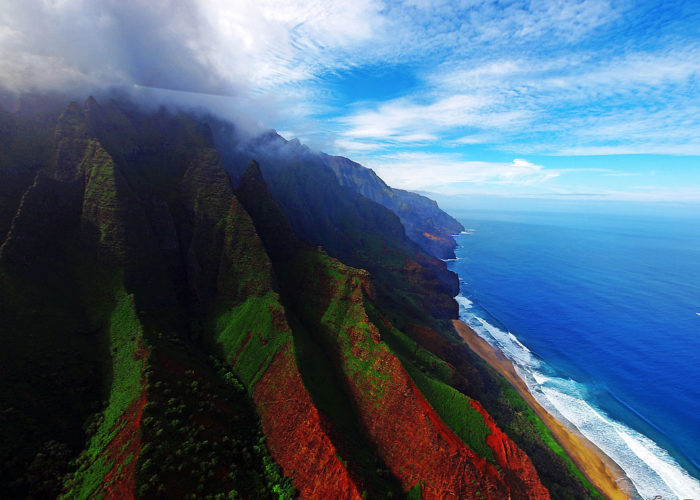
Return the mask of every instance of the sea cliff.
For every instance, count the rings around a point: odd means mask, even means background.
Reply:
[[[462,227],[427,199],[388,188],[376,175],[346,161],[331,158],[270,134],[243,141],[233,126],[215,118],[166,109],[145,111],[128,102],[89,100],[62,104],[30,98],[13,112],[0,114],[2,154],[0,166],[0,308],[2,316],[0,397],[4,408],[0,430],[0,476],[9,497],[36,496],[74,498],[120,497],[369,498],[601,498],[601,494],[566,455],[555,453],[535,420],[522,417],[522,397],[466,347],[455,331],[457,278],[441,260],[455,248],[449,235]]]

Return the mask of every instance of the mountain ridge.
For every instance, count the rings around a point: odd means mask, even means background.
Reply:
[[[23,139],[4,148],[0,170],[2,213],[14,212],[0,251],[0,309],[3,313],[1,401],[10,411],[3,414],[0,476],[11,497],[39,495],[70,498],[239,496],[261,498],[380,498],[406,496],[428,498],[598,498],[596,491],[581,481],[549,447],[534,423],[516,413],[502,380],[476,361],[457,339],[449,320],[456,318],[456,278],[441,261],[409,239],[399,215],[341,182],[316,154],[284,157],[277,152],[221,140],[221,122],[161,108],[149,113],[117,100],[102,104],[91,98],[81,105],[72,101],[53,122],[35,106],[25,113],[2,115],[0,133]],[[40,142],[32,157],[23,144]],[[57,471],[39,478],[38,470]]]
[[[372,170],[344,157],[322,154],[323,159],[330,169],[334,171],[341,185],[350,187],[364,196],[379,203],[397,214],[405,228],[407,236],[429,254],[441,259],[455,258],[454,251],[456,244],[452,236],[465,230],[462,224],[441,210],[435,201],[416,193],[390,187]]]

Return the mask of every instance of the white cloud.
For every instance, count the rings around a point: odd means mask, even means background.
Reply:
[[[171,89],[236,96],[231,103],[263,122],[318,140],[319,134],[332,135],[325,143],[347,152],[382,152],[435,144],[455,148],[479,144],[519,153],[577,154],[654,153],[697,154],[700,150],[700,44],[694,38],[648,32],[644,45],[623,41],[617,30],[628,26],[625,16],[634,15],[635,3],[603,0],[405,0],[235,0],[101,0],[28,0],[5,3],[0,11],[0,87],[16,89],[94,88],[136,84]],[[334,90],[325,83],[346,69],[399,63],[415,68],[418,81],[402,97],[374,103],[343,103],[334,109],[328,107]]]
[[[341,154],[374,151],[382,148],[382,145],[377,143],[357,141],[356,140],[336,139],[334,142],[334,148],[338,150]]]
[[[630,153],[697,154],[700,149],[700,45],[686,44],[682,47],[666,47],[650,52],[633,52],[601,60],[601,56],[593,53],[576,53],[543,61],[530,58],[499,59],[464,68],[457,62],[438,65],[426,78],[426,87],[406,97],[384,102],[342,118],[346,137],[382,139],[390,142],[407,135],[426,133],[436,135],[443,146],[486,144],[505,150],[561,154],[577,154],[582,151],[596,151],[600,154]],[[460,63],[466,67],[473,61]]]
[[[142,0],[91,2],[68,0],[57,2],[27,0],[23,2],[5,2],[0,17],[0,85],[17,89],[54,89],[98,82],[107,86],[133,83],[200,92],[240,93],[243,88],[259,91],[316,78],[320,73],[353,64],[345,52],[382,29],[381,2],[370,0],[347,2],[339,0],[274,1],[270,0],[215,0],[193,1],[165,0],[157,2]],[[65,68],[59,75],[49,71],[57,67]]]
[[[383,0],[240,0],[163,0],[156,2],[140,0],[89,2],[82,0],[43,1],[26,0],[22,2],[6,2],[0,14],[0,42],[1,68],[15,69],[14,73],[0,72],[0,83],[6,86],[41,87],[75,84],[71,79],[54,78],[40,69],[53,67],[49,60],[56,58],[73,73],[86,76],[113,74],[110,83],[132,82],[185,90],[226,92],[250,85],[257,91],[312,80],[335,70],[375,62],[420,61],[430,56],[438,63],[450,55],[465,55],[471,50],[479,50],[474,41],[497,33],[502,42],[509,38],[530,39],[552,35],[579,36],[618,14],[605,0],[578,0],[518,1],[504,5],[496,1],[426,2],[422,1],[390,2]],[[29,55],[35,57],[33,70],[19,74],[15,68],[25,64]],[[179,88],[174,85],[174,75],[183,80]]]
[[[472,134],[457,138],[450,142],[451,144],[458,145],[469,145],[491,143],[495,142],[494,136],[484,133],[478,134]]]
[[[381,104],[375,109],[364,110],[339,119],[346,128],[341,134],[348,138],[359,138],[381,140],[392,142],[417,142],[436,139],[438,135],[456,128],[504,129],[512,129],[525,122],[528,114],[528,110],[508,110],[501,98],[478,95],[456,94],[439,98],[428,104],[420,104],[411,99],[403,98]]]
[[[311,79],[324,72],[350,65],[351,61],[346,58],[344,51],[372,37],[375,32],[382,29],[383,20],[379,13],[381,4],[372,0],[361,0],[350,2],[335,0],[301,0],[283,2],[271,0],[231,2],[227,0],[210,0],[200,4],[200,11],[211,31],[211,35],[193,40],[197,45],[196,53],[214,70],[232,80],[243,77],[257,88],[265,89]]]
[[[515,159],[510,162],[465,161],[457,155],[412,152],[389,154],[376,157],[365,163],[390,185],[400,188],[412,190],[429,190],[442,193],[446,193],[465,188],[463,184],[469,184],[468,189],[481,185],[499,185],[530,186],[542,183],[560,175],[558,171],[546,168],[522,159]]]

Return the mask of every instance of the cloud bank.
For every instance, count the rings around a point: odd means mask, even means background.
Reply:
[[[18,92],[60,90],[83,94],[112,88],[135,89],[147,98],[194,102],[222,113],[280,129],[328,152],[352,155],[402,186],[419,190],[439,177],[443,189],[479,185],[508,190],[508,186],[559,186],[574,174],[548,156],[595,157],[623,154],[700,156],[700,4],[688,2],[581,0],[266,0],[27,0],[5,3],[0,11],[0,89]],[[615,193],[625,187],[611,184],[587,165],[589,186]],[[640,174],[632,167],[617,173]],[[685,176],[684,185],[698,179]]]
[[[267,0],[253,1],[106,0],[101,2],[82,0],[29,0],[22,2],[6,2],[0,14],[0,84],[7,88],[49,90],[79,86],[129,85],[134,84],[203,93],[229,94],[246,90],[260,91],[305,81],[325,71],[343,64],[335,54],[337,50],[368,38],[381,19],[373,2],[360,0],[353,2],[330,1],[276,2]]]

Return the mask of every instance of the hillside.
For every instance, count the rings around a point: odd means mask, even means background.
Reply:
[[[0,111],[0,464],[0,480],[7,498],[397,498],[574,499],[601,498],[511,386],[470,352],[455,332],[457,279],[441,261],[455,246],[450,237],[462,227],[425,198],[389,188],[372,172],[345,159],[333,159],[271,135],[240,141],[233,126],[216,119],[165,110],[146,112],[127,102],[89,100],[66,103],[26,97],[15,111]]]

